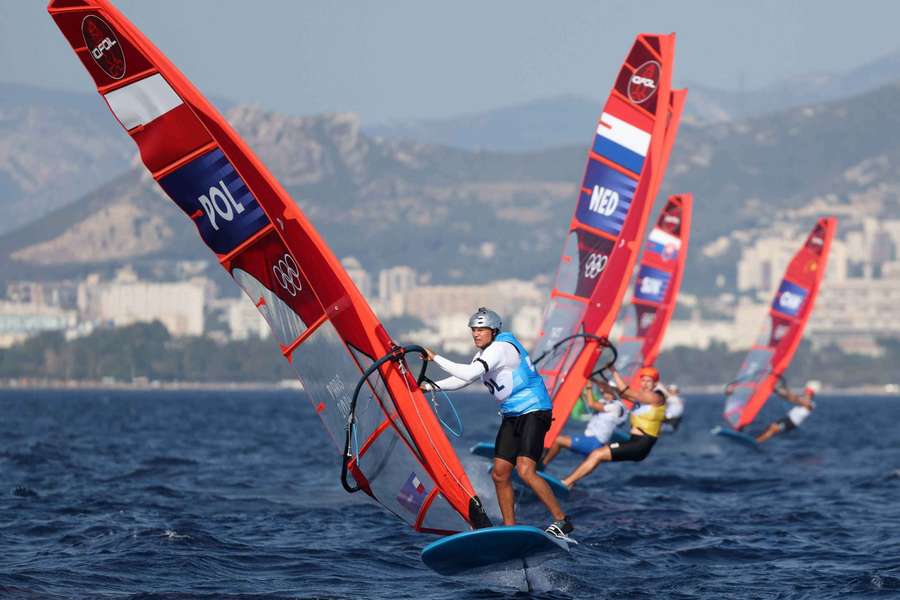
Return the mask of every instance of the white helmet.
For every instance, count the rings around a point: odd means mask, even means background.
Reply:
[[[476,313],[471,316],[467,325],[471,328],[483,327],[495,330],[500,330],[502,326],[502,321],[499,315],[495,312],[484,307],[479,307]]]

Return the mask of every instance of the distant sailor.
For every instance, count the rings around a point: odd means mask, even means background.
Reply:
[[[668,394],[666,402],[664,425],[668,427],[670,431],[676,431],[680,425],[684,411],[684,402],[679,393],[679,385],[673,384],[668,387]]]
[[[588,408],[594,411],[585,429],[583,436],[575,436],[559,435],[547,452],[543,459],[544,466],[549,464],[559,453],[564,448],[585,456],[607,444],[612,436],[617,426],[625,422],[628,416],[628,411],[624,404],[615,397],[614,389],[599,380],[595,383],[602,388],[602,399],[598,401],[593,394],[594,381],[588,383],[582,396]]]
[[[799,426],[808,418],[815,406],[812,400],[816,392],[817,386],[810,382],[806,387],[802,396],[795,393],[785,387],[776,386],[775,393],[790,402],[796,405],[789,410],[786,416],[770,424],[763,433],[755,438],[758,443],[765,442],[777,434],[789,432]]]
[[[547,533],[560,537],[566,537],[575,528],[562,510],[550,487],[535,471],[543,450],[543,441],[551,423],[551,400],[541,377],[534,368],[526,351],[510,332],[501,332],[502,323],[499,314],[482,306],[469,320],[473,341],[478,350],[470,364],[455,363],[426,349],[429,358],[452,376],[434,383],[442,390],[456,390],[480,379],[499,403],[502,421],[496,438],[492,474],[504,525],[515,525],[515,511],[514,492],[510,479],[514,466],[519,476],[548,508],[554,520],[546,529]],[[426,382],[422,387],[428,391],[432,387]]]
[[[616,384],[619,396],[635,403],[640,406],[631,412],[631,421],[630,440],[609,444],[591,452],[589,456],[570,474],[561,481],[570,488],[578,481],[592,472],[603,462],[634,461],[642,461],[648,456],[659,436],[664,418],[666,397],[662,387],[659,383],[659,373],[654,367],[644,367],[639,370],[640,389],[631,389],[614,368],[610,367],[610,371]]]

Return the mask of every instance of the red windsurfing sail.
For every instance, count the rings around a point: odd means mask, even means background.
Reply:
[[[838,220],[834,217],[820,218],[803,245],[790,262],[776,293],[767,317],[759,336],[743,362],[736,379],[727,389],[724,418],[734,429],[741,429],[752,422],[771,394],[778,379],[788,367],[801,340],[804,328],[810,317],[819,288],[826,271],[828,255]]]
[[[629,52],[600,117],[573,217],[535,353],[540,358],[538,366],[553,400],[554,421],[545,439],[545,446],[550,446],[565,424],[602,350],[598,337],[609,335],[639,251],[647,218],[664,173],[667,129],[676,129],[684,94],[672,94],[670,88],[675,36],[640,34]]]
[[[305,392],[339,450],[343,448],[348,419],[354,423],[350,455],[345,463],[359,488],[419,531],[455,532],[481,521],[483,511],[472,486],[432,410],[401,359],[385,361],[367,381],[358,403],[351,397],[362,372],[381,357],[398,350],[335,256],[278,182],[216,110],[153,44],[106,0],[52,0],[47,9],[93,79],[112,112],[137,145],[143,163],[166,194],[185,212],[217,259],[260,310],[280,344],[281,352],[303,382]]]
[[[626,308],[622,323],[624,330],[616,345],[618,352],[616,366],[623,378],[633,380],[641,366],[649,366],[655,362],[667,327],[675,310],[676,302],[683,276],[690,234],[692,211],[692,194],[672,195],[660,214],[656,225],[648,236],[635,282],[631,304]]]

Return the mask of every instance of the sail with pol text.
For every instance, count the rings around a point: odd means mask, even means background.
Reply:
[[[338,451],[344,455],[344,487],[364,492],[417,530],[447,533],[485,524],[486,518],[468,477],[410,370],[402,349],[395,345],[332,252],[286,192],[226,121],[186,78],[134,25],[106,0],[53,0],[47,8],[116,118],[137,145],[142,163],[165,193],[183,210],[215,257],[257,307],[270,326],[281,353],[304,384],[304,391]]]
[[[665,332],[675,310],[678,293],[682,282],[690,234],[693,202],[691,194],[674,195],[668,199],[647,239],[635,281],[631,303],[623,309],[624,315],[622,320],[623,332],[616,344],[618,352],[616,367],[626,381],[634,380],[640,367],[653,365],[659,352]]]
[[[672,93],[670,88],[675,36],[640,34],[628,53],[598,122],[579,194],[534,355],[540,372],[553,399],[553,423],[545,439],[545,447],[551,445],[565,424],[599,357],[606,347],[604,342],[614,322],[633,267],[638,256],[646,222],[664,172],[667,148],[667,130],[674,137],[684,99],[684,92]]]
[[[765,321],[759,334],[742,364],[736,379],[727,388],[723,417],[732,428],[740,430],[752,422],[772,393],[777,383],[789,366],[803,335],[803,331],[811,315],[827,265],[828,255],[837,224],[836,217],[827,217],[819,219],[801,247],[792,258],[777,289]]]

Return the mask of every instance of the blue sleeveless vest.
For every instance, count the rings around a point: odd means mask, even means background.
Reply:
[[[500,405],[500,410],[503,416],[516,416],[539,410],[552,410],[552,402],[542,378],[533,366],[527,352],[517,339],[510,332],[502,332],[496,336],[495,341],[511,343],[518,351],[520,358],[520,364],[513,372],[513,388],[510,394]]]

